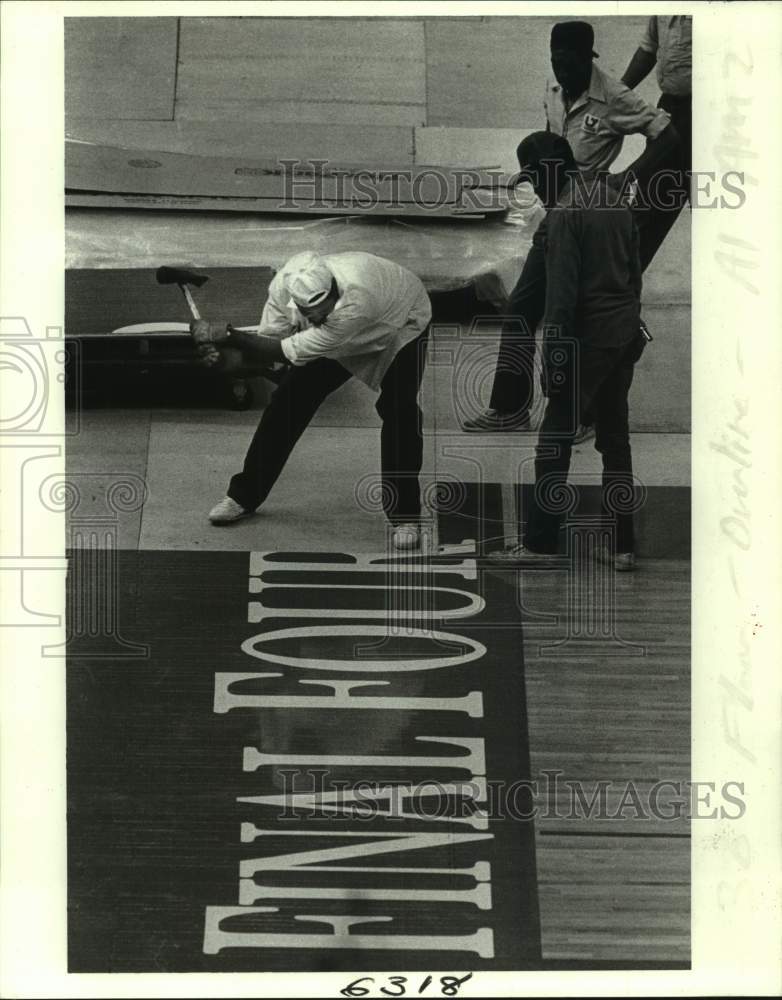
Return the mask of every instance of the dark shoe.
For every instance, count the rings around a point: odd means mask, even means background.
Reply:
[[[530,431],[530,426],[529,414],[518,413],[510,414],[504,414],[492,408],[488,408],[474,418],[463,421],[461,426],[464,431],[475,432],[520,431]]]
[[[635,568],[635,556],[633,552],[612,552],[606,548],[602,548],[597,551],[597,558],[602,562],[613,567],[616,572],[632,572]]]
[[[555,553],[540,553],[529,550],[522,544],[487,554],[486,558],[489,563],[499,566],[548,569],[561,568],[567,566],[567,561],[561,556]]]

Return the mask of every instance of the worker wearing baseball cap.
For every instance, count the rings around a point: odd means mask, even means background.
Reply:
[[[230,524],[252,514],[265,500],[281,472],[295,444],[326,397],[354,376],[380,395],[375,407],[381,419],[381,492],[386,515],[394,527],[393,544],[397,549],[415,548],[419,543],[420,497],[419,475],[423,456],[422,415],[418,401],[432,307],[420,278],[396,263],[366,252],[350,252],[330,255],[300,254],[290,259],[272,279],[257,334],[243,333],[223,324],[193,323],[193,335],[208,363],[216,359],[215,344],[234,345],[255,362],[287,361],[291,365],[265,410],[248,451],[242,471],[232,477],[226,496],[208,515],[215,525]]]
[[[310,253],[297,256],[288,263],[285,282],[288,292],[298,307],[311,308],[321,304],[327,297],[332,288],[334,277],[323,259],[316,254]]]
[[[550,38],[552,78],[547,81],[544,96],[546,131],[567,140],[581,176],[592,178],[607,170],[619,154],[625,134],[643,134],[648,140],[645,153],[628,169],[648,178],[678,156],[679,141],[666,110],[650,105],[630,89],[597,66],[593,27],[585,21],[575,20],[554,24]],[[534,393],[533,370],[535,330],[543,318],[546,290],[544,252],[546,219],[536,232],[520,276],[509,297],[501,337],[489,407],[463,423],[463,430],[486,432],[529,430]],[[657,246],[647,245],[641,233],[641,268],[646,268]],[[516,151],[522,173],[531,149],[524,139]],[[581,443],[595,432],[587,425],[580,428],[574,443]]]
[[[591,25],[583,21],[570,21],[553,25],[550,39],[551,63],[554,79],[547,82],[544,97],[544,104],[549,130],[567,139],[573,151],[577,165],[582,174],[592,175],[609,168],[619,154],[625,134],[642,134],[652,140],[660,136],[671,121],[668,112],[649,104],[626,86],[599,68],[593,61],[598,55],[594,50],[594,33]]]

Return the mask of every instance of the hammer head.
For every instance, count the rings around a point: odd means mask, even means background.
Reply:
[[[156,270],[156,279],[159,284],[166,284],[191,285],[199,287],[206,283],[209,279],[207,275],[203,275],[184,269],[166,266],[162,266]]]

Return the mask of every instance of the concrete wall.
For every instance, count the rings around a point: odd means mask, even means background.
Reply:
[[[458,156],[471,162],[512,164],[517,132],[543,126],[542,93],[548,66],[548,38],[555,19],[546,17],[336,18],[191,17],[65,18],[66,128],[80,138],[104,138],[177,150],[262,156],[295,154],[304,141],[306,155],[339,155],[343,161],[386,162],[390,152],[400,162],[438,162]],[[637,45],[645,17],[593,17],[601,67],[620,75]],[[652,76],[638,90],[648,100],[656,100],[656,85]]]

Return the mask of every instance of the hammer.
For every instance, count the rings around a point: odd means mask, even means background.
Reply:
[[[202,318],[188,286],[202,287],[210,278],[206,275],[201,275],[187,269],[164,266],[160,266],[156,272],[156,279],[159,284],[177,284],[182,292],[187,303],[193,319],[198,320]],[[273,382],[278,384],[285,371],[278,371],[270,367],[244,366],[241,353],[238,349],[222,348],[222,356],[221,367],[225,372],[238,376],[251,377],[255,375],[260,375]]]
[[[203,286],[209,279],[207,275],[200,275],[194,272],[184,269],[165,266],[160,266],[156,272],[156,279],[159,284],[177,284],[182,292],[187,303],[192,316],[196,321],[201,319],[200,313],[189,289],[188,285],[199,287]]]

